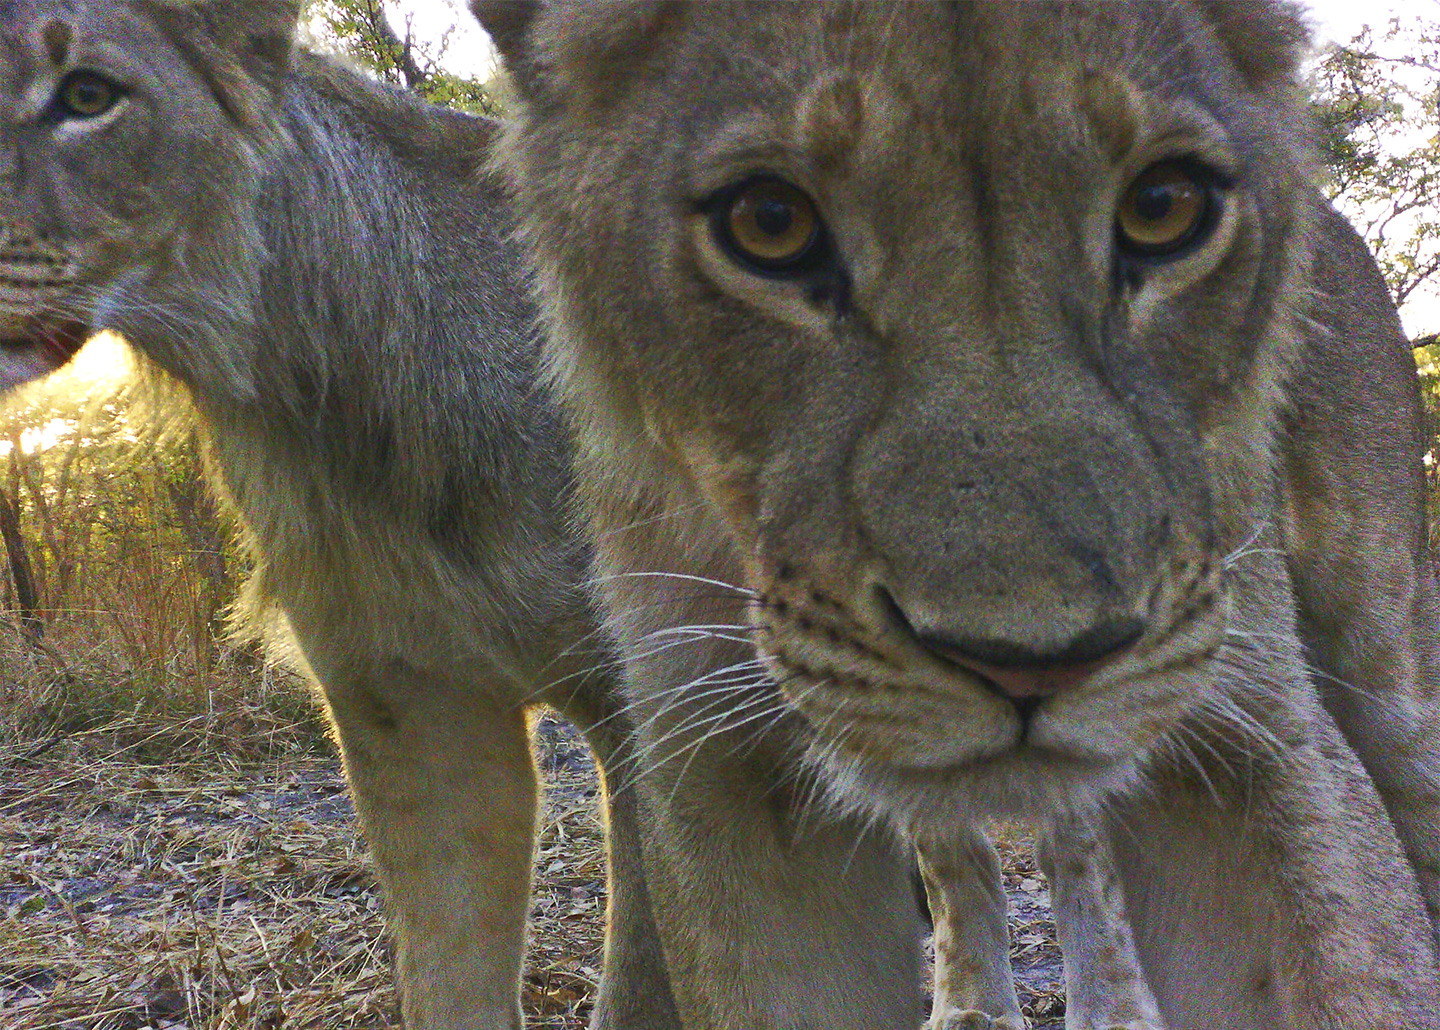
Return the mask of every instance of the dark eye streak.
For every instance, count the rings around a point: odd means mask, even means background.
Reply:
[[[850,276],[844,267],[836,260],[826,276],[814,280],[808,285],[807,298],[815,307],[831,306],[835,312],[837,318],[844,318],[850,313],[852,306],[852,289]]]
[[[1112,289],[1118,295],[1127,292],[1138,293],[1144,284],[1144,277],[1141,265],[1134,261],[1128,260],[1118,252],[1113,260],[1112,281]]]

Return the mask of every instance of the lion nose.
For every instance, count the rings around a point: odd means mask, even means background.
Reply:
[[[1145,624],[1139,619],[1124,617],[1100,622],[1060,646],[1046,649],[1010,640],[987,638],[971,638],[913,625],[888,591],[881,588],[881,604],[923,649],[940,659],[975,675],[996,692],[1015,702],[1036,702],[1078,686],[1120,658],[1144,634]]]
[[[1124,647],[1118,647],[1108,654],[1088,661],[1068,662],[1042,657],[1021,664],[1003,665],[983,661],[968,653],[967,647],[959,647],[931,638],[921,637],[920,642],[927,651],[977,676],[1013,701],[1041,700],[1078,686],[1118,658]]]

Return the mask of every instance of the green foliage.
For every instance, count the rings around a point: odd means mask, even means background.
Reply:
[[[1328,172],[1328,193],[1368,240],[1399,304],[1403,304],[1440,274],[1440,23],[1395,19],[1379,34],[1367,27],[1346,45],[1330,47],[1315,69],[1313,109],[1321,130],[1321,145]]]
[[[488,83],[447,70],[456,31],[454,26],[471,17],[456,0],[437,0],[448,10],[450,27],[435,39],[420,38],[410,20],[387,16],[387,6],[393,14],[394,4],[387,5],[383,0],[309,0],[306,24],[312,43],[343,54],[379,79],[414,92],[432,102],[480,114],[496,115],[503,112],[493,90]]]
[[[1430,432],[1431,444],[1425,456],[1425,464],[1430,550],[1432,555],[1440,556],[1440,460],[1440,439],[1436,439],[1435,432],[1440,423],[1440,342],[1418,346],[1414,351],[1421,390],[1421,396]]]

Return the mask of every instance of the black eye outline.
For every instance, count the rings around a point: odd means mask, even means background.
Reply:
[[[1191,155],[1152,162],[1130,180],[1117,204],[1114,225],[1116,253],[1120,261],[1138,265],[1160,265],[1180,260],[1201,248],[1213,235],[1225,212],[1226,194],[1234,187],[1234,179]],[[1166,244],[1146,245],[1127,236],[1120,223],[1120,207],[1139,182],[1153,171],[1172,167],[1201,190],[1204,205],[1200,215],[1184,234]]]
[[[102,117],[113,109],[125,95],[124,88],[101,74],[86,70],[78,70],[65,75],[54,93],[52,108],[58,119],[86,121]],[[89,87],[95,87],[103,100],[92,109],[83,109],[75,103],[71,91],[78,87],[83,89]]]
[[[755,275],[775,279],[802,279],[830,269],[836,264],[830,234],[818,206],[806,191],[783,177],[770,173],[757,173],[720,188],[700,203],[700,211],[708,217],[713,237],[728,257],[738,265]],[[731,225],[731,215],[737,202],[754,188],[772,186],[796,193],[809,204],[814,214],[815,226],[803,249],[792,257],[781,260],[767,260],[746,249],[736,238]]]

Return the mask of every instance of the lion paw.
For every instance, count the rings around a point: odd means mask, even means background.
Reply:
[[[1014,1016],[995,1016],[975,1010],[958,1010],[933,1016],[926,1024],[925,1030],[1025,1030],[1024,1019]]]

